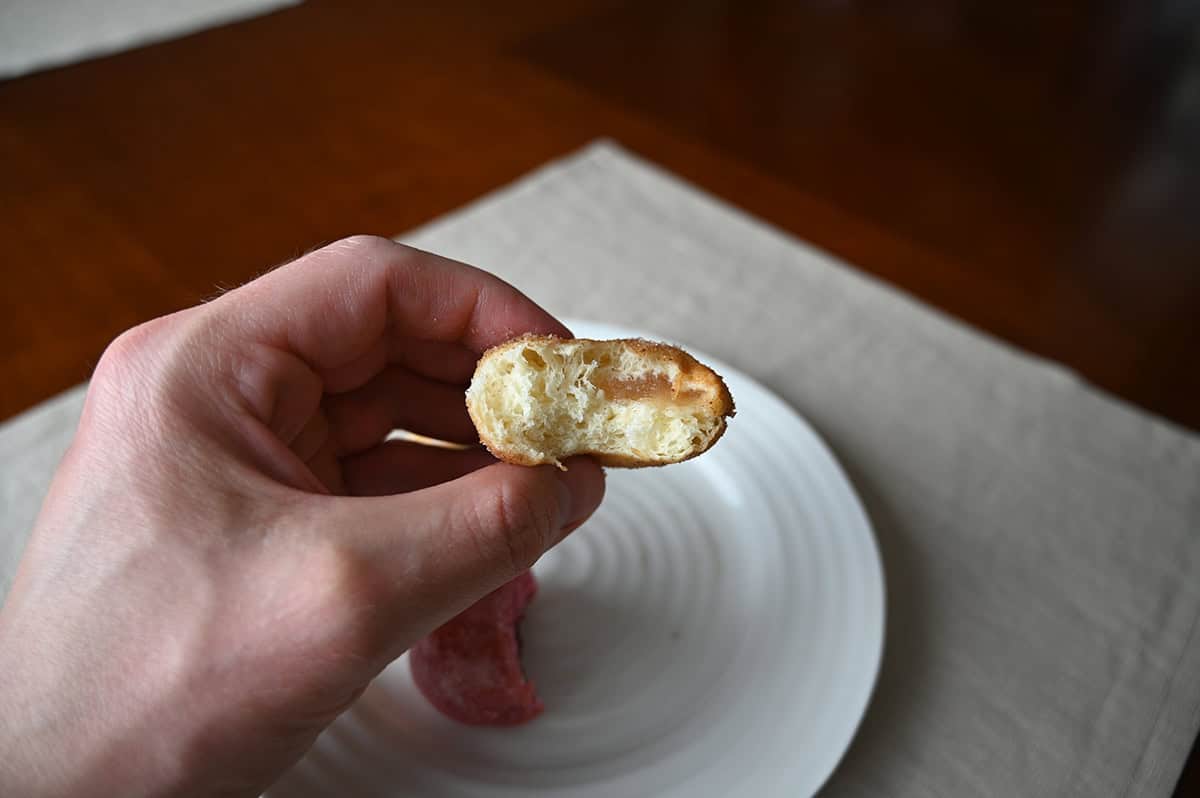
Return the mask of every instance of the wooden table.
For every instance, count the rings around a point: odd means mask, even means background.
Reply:
[[[394,234],[428,220],[598,136],[608,136],[737,205],[1022,348],[1065,363],[1101,388],[1195,430],[1200,424],[1200,105],[1186,89],[1200,77],[1196,4],[1079,1],[1022,4],[907,0],[886,4],[852,0],[626,3],[589,0],[428,3],[312,0],[295,9],[158,45],[0,84],[0,217],[5,283],[0,319],[1,419],[86,378],[107,342],[128,325],[200,301],[318,243],[356,232]],[[1200,767],[1194,750],[1178,794],[1200,792]]]

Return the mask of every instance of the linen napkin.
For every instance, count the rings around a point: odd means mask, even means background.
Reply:
[[[7,0],[0,4],[0,79],[16,76],[125,50],[298,4],[301,0],[103,0]]]

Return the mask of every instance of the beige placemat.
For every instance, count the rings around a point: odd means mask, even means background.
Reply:
[[[1,0],[0,5],[0,79],[67,64],[140,46],[268,12],[281,7],[298,4],[301,0]]]
[[[556,313],[627,324],[689,342],[736,365],[771,387],[798,408],[830,442],[864,499],[878,534],[888,580],[888,634],[879,686],[855,744],[823,793],[832,796],[1169,796],[1200,723],[1200,439],[1092,390],[1062,368],[1029,357],[961,325],[607,144],[600,142],[407,236],[405,241],[494,270]],[[0,428],[1,577],[4,588],[51,466],[65,446],[80,404],[73,392]]]

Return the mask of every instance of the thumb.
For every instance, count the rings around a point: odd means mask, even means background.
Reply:
[[[605,494],[604,471],[588,457],[568,459],[566,472],[550,466],[528,467],[497,463],[442,484],[409,493],[381,497],[336,499],[332,518],[326,514],[321,526],[335,525],[335,534],[393,586],[397,595],[389,597],[403,606],[406,614],[430,615],[434,627],[527,569],[545,552],[590,517]]]
[[[452,481],[408,495],[416,506],[409,510],[419,517],[434,521],[434,528],[422,531],[423,543],[433,557],[425,577],[433,580],[469,584],[481,580],[488,590],[497,587],[527,569],[545,552],[590,517],[602,499],[605,488],[603,470],[587,457],[566,462],[566,472],[550,466],[526,467],[503,464],[493,465]]]

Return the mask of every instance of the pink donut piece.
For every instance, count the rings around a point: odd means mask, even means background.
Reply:
[[[411,671],[416,685],[435,708],[452,719],[470,725],[516,725],[527,722],[542,712],[543,705],[521,667],[518,625],[538,588],[532,573],[527,571],[489,594],[417,643],[409,652]]]

